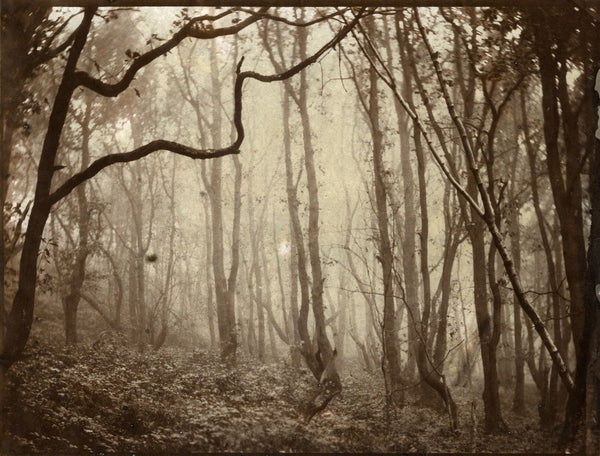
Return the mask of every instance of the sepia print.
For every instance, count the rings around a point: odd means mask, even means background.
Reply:
[[[600,307],[600,5],[594,0],[434,0],[263,1],[6,0],[2,2],[2,286],[0,369],[2,454],[187,454],[216,452],[257,453],[567,453],[600,454],[600,376],[598,319]]]

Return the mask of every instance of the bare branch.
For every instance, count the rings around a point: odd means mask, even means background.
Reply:
[[[385,70],[388,77],[382,73],[377,64],[356,36],[355,38],[361,50],[382,80],[386,83],[407,114],[413,121],[420,131],[437,165],[446,177],[460,194],[479,215],[483,217],[484,212],[475,201],[458,181],[453,174],[447,167],[436,150],[428,133],[417,114],[404,98],[398,91],[396,82],[371,41],[365,31],[362,32],[370,48],[371,52],[375,55],[378,62]]]
[[[559,351],[539,316],[526,297],[518,276],[515,270],[513,261],[508,253],[503,241],[503,237],[495,220],[495,213],[488,193],[482,181],[464,125],[458,116],[448,90],[446,81],[443,76],[439,62],[437,58],[438,54],[433,51],[417,10],[413,8],[414,14],[418,28],[431,60],[436,70],[437,77],[447,109],[458,131],[471,173],[475,181],[484,206],[484,212],[481,216],[488,228],[498,252],[502,258],[505,268],[521,307],[533,323],[553,361],[566,388],[570,393],[574,387],[573,379]]]
[[[242,120],[242,87],[245,79],[252,79],[268,83],[276,81],[282,81],[293,76],[317,61],[323,54],[342,40],[356,24],[362,15],[363,8],[351,22],[345,26],[327,43],[313,55],[284,72],[272,75],[265,75],[252,71],[239,72],[236,77],[234,92],[234,122],[237,134],[236,140],[229,146],[219,149],[198,149],[167,140],[155,140],[129,152],[106,155],[96,160],[86,169],[72,176],[47,198],[51,206],[67,195],[78,185],[94,176],[103,169],[113,164],[135,161],[159,150],[164,150],[195,159],[203,160],[241,153],[239,149],[245,136]]]
[[[246,13],[253,15],[257,15],[262,18],[269,19],[289,25],[299,27],[305,27],[310,26],[343,14],[351,8],[345,8],[334,12],[329,14],[320,16],[312,20],[304,22],[298,22],[287,19],[283,17],[260,11],[260,12],[253,11],[245,8],[237,8],[237,10]]]
[[[161,45],[149,51],[134,59],[132,63],[125,73],[121,80],[114,84],[110,84],[91,76],[86,72],[76,71],[74,75],[76,86],[83,86],[105,97],[115,97],[128,88],[130,84],[139,70],[150,63],[157,58],[165,54],[174,48],[184,39],[190,37],[201,39],[213,39],[217,37],[235,34],[260,19],[259,15],[249,17],[235,25],[216,29],[210,28],[200,28],[196,25],[203,20],[215,20],[231,13],[231,9],[216,16],[202,16],[194,18],[173,35],[173,37]],[[261,8],[260,12],[266,11],[267,7]]]
[[[170,151],[177,154],[187,156],[194,159],[207,159],[220,157],[232,154],[239,153],[239,148],[232,146],[217,150],[207,149],[203,150],[197,149],[174,142],[165,140],[155,140],[129,152],[118,153],[104,156],[96,160],[85,170],[74,175],[49,196],[49,200],[50,204],[54,204],[67,195],[78,185],[91,178],[103,169],[115,163],[124,163],[134,161],[142,158],[156,151],[163,150]]]

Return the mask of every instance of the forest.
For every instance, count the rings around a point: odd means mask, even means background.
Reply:
[[[594,0],[468,0],[349,2],[352,7],[315,1],[300,7],[286,0],[274,5],[258,2],[165,2],[172,6],[136,6],[137,2],[36,2],[2,1],[2,287],[0,315],[1,454],[186,454],[212,452],[477,453],[600,454],[600,123],[600,8]]]

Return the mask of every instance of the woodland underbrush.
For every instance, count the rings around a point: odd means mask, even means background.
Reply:
[[[534,390],[530,393],[526,416],[520,416],[510,412],[508,392],[504,415],[511,432],[490,436],[483,432],[483,410],[479,393],[457,387],[452,389],[459,409],[460,426],[457,432],[452,432],[445,412],[420,406],[407,390],[408,404],[401,409],[386,412],[382,382],[378,373],[369,373],[347,362],[342,377],[344,391],[323,411],[306,424],[304,410],[317,383],[306,369],[296,370],[283,360],[267,364],[242,356],[235,368],[224,367],[215,352],[174,348],[142,352],[123,344],[122,336],[110,332],[93,342],[69,349],[49,342],[31,344],[24,358],[7,373],[3,454],[161,453],[232,452],[414,452],[422,453],[513,452],[530,454],[554,452],[552,433],[539,429]]]

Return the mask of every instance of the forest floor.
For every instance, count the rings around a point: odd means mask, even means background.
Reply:
[[[327,409],[307,424],[302,413],[316,382],[306,370],[297,371],[283,362],[264,364],[242,358],[234,369],[226,369],[213,352],[186,352],[178,348],[142,353],[128,348],[113,334],[95,343],[69,349],[55,345],[31,347],[25,360],[16,364],[8,373],[8,434],[4,434],[3,454],[127,453],[262,452],[387,452],[451,453],[482,452],[555,453],[552,435],[539,429],[534,397],[525,417],[510,413],[508,403],[504,415],[511,431],[501,435],[487,435],[482,430],[482,404],[477,402],[473,415],[471,405],[475,397],[462,388],[453,389],[459,412],[460,425],[458,432],[451,432],[446,414],[411,403],[386,418],[381,376],[356,369],[354,373],[342,377],[344,393],[333,400]]]

